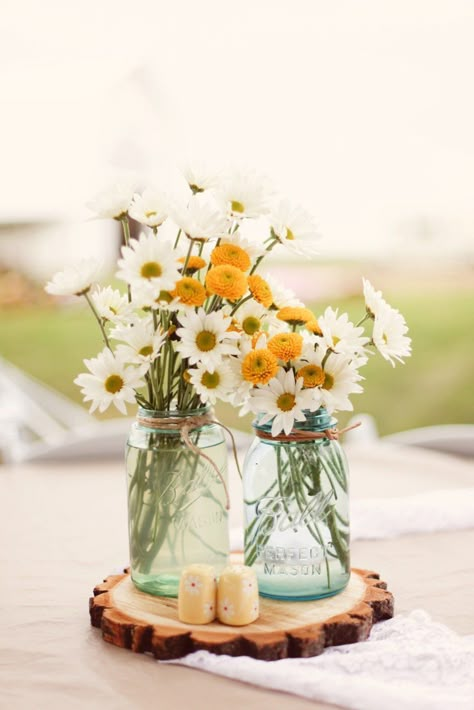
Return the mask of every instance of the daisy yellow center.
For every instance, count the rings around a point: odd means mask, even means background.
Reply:
[[[238,268],[229,264],[224,264],[213,267],[209,270],[206,277],[206,285],[210,293],[214,294],[233,302],[241,298],[245,293],[247,289],[247,278],[243,272]]]
[[[245,207],[243,203],[239,201],[235,200],[231,200],[231,210],[234,212],[240,213],[244,213],[245,209]]]
[[[302,307],[292,307],[288,306],[280,309],[277,314],[277,318],[292,325],[303,325],[314,320],[314,316],[309,309]]]
[[[302,351],[303,343],[303,339],[301,335],[297,333],[281,333],[270,338],[267,345],[269,350],[278,358],[286,362],[300,356]]]
[[[110,312],[114,315],[117,315],[118,310],[111,306],[109,306],[109,308]]]
[[[247,335],[253,335],[259,331],[261,325],[260,321],[257,317],[253,316],[247,316],[242,322],[242,328]]]
[[[146,218],[149,218],[156,215],[157,214],[156,210],[148,210],[150,211],[145,211],[145,213],[144,213]]]
[[[388,337],[386,333],[383,333],[382,335],[382,339],[386,345],[388,342]]]
[[[334,385],[334,377],[330,374],[326,372],[324,374],[324,382],[322,386],[324,390],[331,390]]]
[[[194,194],[200,193],[204,192],[204,189],[200,187],[196,184],[190,182],[189,186],[193,193]]]
[[[213,373],[206,371],[202,376],[201,381],[202,385],[209,389],[214,389],[218,387],[220,382],[220,377],[217,371]]]
[[[157,302],[162,302],[167,303],[169,304],[173,299],[173,298],[172,294],[168,291],[161,290],[157,299],[156,298]]]
[[[294,408],[296,400],[294,394],[286,392],[279,396],[276,402],[278,408],[282,411],[286,412],[290,411]]]
[[[199,350],[203,352],[208,352],[212,350],[216,346],[217,340],[216,336],[213,332],[204,330],[198,333],[195,340],[196,345]]]
[[[189,277],[184,277],[177,282],[174,294],[178,296],[181,302],[187,305],[196,306],[201,306],[204,302],[206,298],[206,294],[204,286],[196,279]]]
[[[242,363],[242,375],[245,380],[254,384],[265,384],[271,380],[276,374],[278,370],[278,362],[275,356],[267,349],[261,348],[250,352],[246,355]]]
[[[162,266],[157,262],[150,261],[142,264],[141,268],[140,273],[143,278],[149,279],[154,278],[158,278],[162,275],[163,271]]]
[[[223,244],[214,248],[211,254],[211,263],[215,266],[225,264],[230,264],[236,267],[242,271],[247,271],[251,265],[251,259],[247,252],[239,246],[234,244]]]
[[[111,394],[115,394],[119,392],[124,387],[124,382],[121,376],[116,374],[113,374],[108,376],[104,383],[104,387],[107,392]]]
[[[253,297],[258,303],[262,304],[265,308],[269,308],[273,302],[273,295],[270,286],[263,278],[256,274],[254,274],[248,277],[248,286]]]
[[[150,356],[153,352],[153,348],[152,345],[146,345],[139,350],[139,355],[146,357]]]
[[[338,346],[336,345],[340,342],[340,338],[337,336],[333,336],[333,338],[332,338],[334,346]]]
[[[287,240],[294,240],[295,238],[294,234],[290,228],[287,228],[287,232],[286,237]]]
[[[323,385],[325,378],[325,374],[321,367],[317,365],[311,364],[302,367],[297,373],[297,377],[303,377],[303,386],[306,388],[312,388]]]

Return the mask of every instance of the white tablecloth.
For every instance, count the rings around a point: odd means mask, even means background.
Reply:
[[[99,631],[89,626],[88,599],[94,585],[127,560],[125,482],[121,463],[0,467],[0,708],[8,710],[76,709],[127,710],[157,706],[198,710],[225,703],[226,708],[293,709],[308,707],[307,699],[277,693],[188,668],[161,663],[103,643]],[[420,608],[460,634],[474,633],[474,573],[473,569],[474,529],[467,529],[405,535],[384,540],[358,540],[353,545],[353,566],[378,570],[395,596],[398,614]],[[349,450],[353,499],[388,498],[442,489],[466,488],[474,483],[472,464],[431,453],[376,445],[365,450]],[[239,524],[239,505],[233,505],[233,524]],[[327,701],[310,703],[312,708],[329,708]],[[233,496],[238,495],[238,481],[232,481]]]

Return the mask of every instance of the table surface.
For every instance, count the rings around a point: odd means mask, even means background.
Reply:
[[[96,463],[84,462],[6,466],[0,467],[0,591],[0,707],[10,710],[79,709],[128,710],[153,706],[199,710],[225,703],[228,710],[242,707],[263,710],[336,707],[266,690],[183,667],[158,663],[152,658],[104,644],[99,631],[89,626],[88,602],[93,586],[108,574],[119,570],[127,559],[127,539],[125,481],[121,462]],[[352,546],[352,566],[378,570],[395,596],[397,614],[420,607],[461,634],[474,633],[473,561],[474,529],[458,531],[400,536],[396,539],[355,541]],[[355,498],[403,496],[433,490],[464,487],[474,485],[473,463],[426,451],[378,443],[348,450],[351,472],[351,492]],[[231,523],[240,524],[239,483],[235,477],[231,482],[232,508]]]

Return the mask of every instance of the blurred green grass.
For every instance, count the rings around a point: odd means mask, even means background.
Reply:
[[[437,424],[470,423],[474,421],[472,399],[474,390],[473,333],[474,293],[467,289],[454,291],[412,293],[384,292],[386,299],[406,316],[413,342],[413,355],[405,364],[393,368],[380,357],[374,356],[361,373],[366,377],[364,394],[353,396],[354,412],[372,413],[382,435],[417,427]],[[0,355],[27,372],[58,390],[77,402],[81,401],[80,394],[73,382],[74,377],[84,369],[82,358],[94,356],[102,347],[99,331],[84,304],[67,306],[41,306],[3,309],[0,313]],[[251,417],[240,419],[230,405],[219,405],[218,414],[226,425],[248,428]],[[330,304],[347,311],[352,319],[358,320],[364,311],[362,298],[348,298]],[[315,303],[311,305],[316,315],[325,309],[326,303]],[[343,426],[352,414],[341,413],[338,419]],[[113,409],[105,414],[110,417],[118,413]]]

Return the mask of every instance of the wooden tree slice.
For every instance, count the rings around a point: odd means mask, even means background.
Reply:
[[[377,573],[353,568],[350,580],[345,590],[336,596],[314,601],[290,602],[260,598],[260,616],[254,623],[241,627],[228,626],[216,621],[206,625],[187,625],[178,620],[176,599],[148,595],[135,588],[129,574],[111,576],[94,589],[94,596],[90,600],[91,625],[101,628],[104,640],[117,646],[130,649],[139,653],[152,653],[157,659],[164,660],[178,658],[198,650],[235,656],[245,655],[264,660],[274,660],[289,657],[308,657],[321,654],[325,647],[357,642],[368,638],[373,622],[393,617],[393,597]]]

